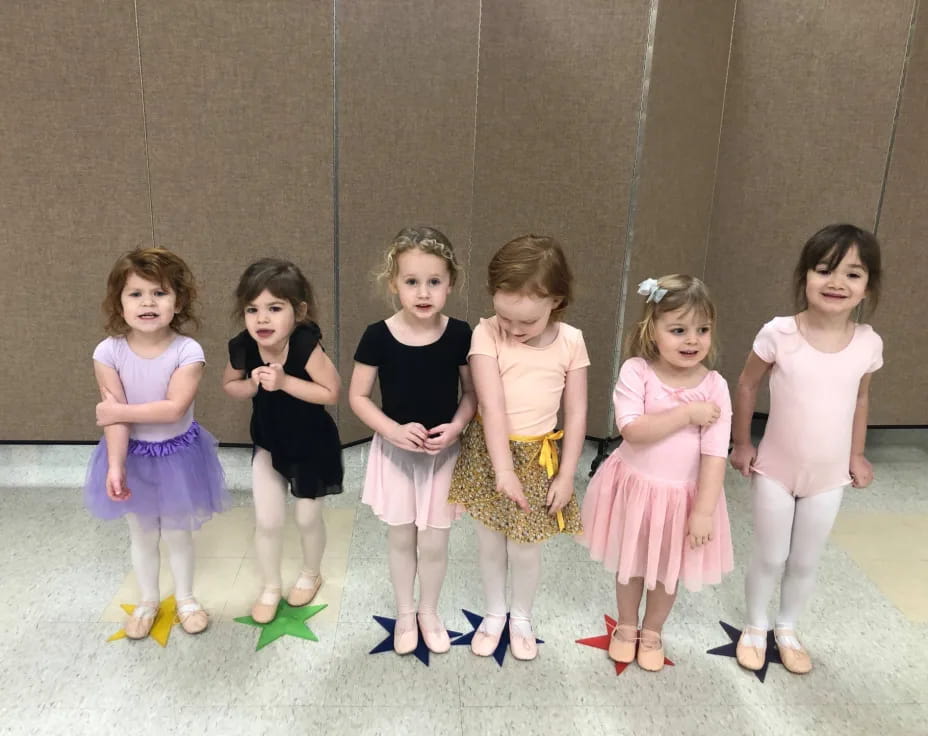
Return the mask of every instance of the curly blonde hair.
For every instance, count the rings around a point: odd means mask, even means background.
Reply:
[[[398,256],[414,248],[428,254],[434,255],[444,260],[448,268],[450,282],[453,287],[462,275],[462,269],[457,259],[451,242],[440,230],[427,226],[404,227],[394,238],[384,258],[383,268],[376,275],[378,282],[388,287],[397,276],[399,267]]]
[[[627,336],[625,346],[625,358],[640,357],[650,362],[657,360],[659,353],[656,341],[656,332],[655,323],[661,315],[682,309],[687,313],[694,311],[708,321],[711,325],[710,336],[711,342],[705,361],[710,365],[714,365],[718,356],[718,347],[716,335],[716,310],[708,290],[704,282],[695,277],[683,274],[669,274],[656,279],[658,288],[667,290],[659,301],[647,300],[644,305],[642,318]]]
[[[190,323],[195,329],[199,327],[199,321],[194,312],[194,303],[197,298],[197,289],[193,275],[186,263],[178,256],[169,250],[161,248],[138,248],[119,257],[113,266],[107,280],[106,294],[102,306],[105,318],[104,327],[107,334],[113,336],[125,336],[131,331],[123,316],[121,296],[129,275],[133,273],[142,278],[169,288],[176,294],[176,312],[169,326],[180,334],[185,334],[185,326]]]

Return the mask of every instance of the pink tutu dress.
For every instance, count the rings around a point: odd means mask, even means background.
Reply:
[[[668,593],[674,593],[679,579],[689,591],[697,591],[705,584],[717,584],[733,567],[733,551],[724,491],[720,496],[713,517],[712,541],[692,550],[685,540],[687,518],[695,502],[701,455],[727,457],[731,422],[731,403],[727,385],[720,374],[711,370],[696,387],[683,389],[665,386],[645,360],[633,357],[623,364],[614,393],[616,424],[619,429],[642,415],[662,412],[693,401],[713,401],[722,409],[719,419],[707,429],[690,425],[652,444],[623,443],[599,466],[586,491],[581,514],[584,533],[578,540],[590,549],[591,558],[602,563],[622,585],[637,577],[643,578],[648,589],[654,589],[659,581]]]

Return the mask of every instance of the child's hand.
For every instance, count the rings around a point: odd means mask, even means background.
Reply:
[[[524,494],[522,484],[514,470],[510,469],[497,474],[496,477],[496,490],[517,504],[521,510],[527,513],[532,511]]]
[[[428,431],[422,424],[415,422],[411,422],[403,425],[397,425],[396,429],[391,432],[386,439],[396,446],[404,449],[418,452],[423,450],[425,443],[428,438]]]
[[[856,488],[865,488],[873,481],[873,471],[871,463],[861,454],[851,456],[850,461],[849,472],[852,479],[852,486]]]
[[[439,425],[427,430],[427,437],[424,443],[424,450],[430,454],[437,454],[454,443],[460,435],[463,428],[452,422]]]
[[[716,403],[709,401],[694,401],[686,404],[690,423],[695,425],[704,427],[712,425],[720,417],[720,408]]]
[[[124,467],[109,467],[106,478],[106,489],[107,495],[111,500],[119,502],[128,500],[131,496],[131,490],[126,486],[125,471]]]
[[[712,540],[712,516],[710,515],[693,511],[688,518],[686,534],[692,550]]]
[[[554,516],[568,504],[574,493],[573,479],[568,477],[557,474],[552,480],[546,499],[546,504],[549,516]]]
[[[744,445],[735,445],[730,456],[730,463],[732,467],[741,472],[744,477],[749,477],[756,459],[757,451],[753,444],[749,443]]]
[[[269,365],[256,368],[252,375],[258,374],[258,381],[261,387],[268,391],[276,391],[282,388],[286,375],[281,364],[275,363]]]
[[[122,405],[108,390],[103,389],[103,400],[96,405],[96,422],[98,426],[108,426],[120,422],[118,414],[121,409]]]

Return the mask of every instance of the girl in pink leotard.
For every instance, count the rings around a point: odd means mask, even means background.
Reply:
[[[812,669],[812,660],[795,633],[798,616],[813,592],[817,565],[838,511],[845,486],[867,487],[874,474],[864,454],[871,374],[882,366],[882,341],[870,326],[854,320],[864,304],[873,310],[879,295],[881,271],[879,243],[872,234],[849,224],[827,226],[807,240],[793,276],[799,314],[771,319],[758,333],[738,383],[734,412],[732,466],[753,479],[754,550],[746,579],[747,624],[737,645],[737,660],[745,669],[760,670],[765,660],[768,603],[779,581],[781,588],[780,607],[775,624],[775,640],[785,668],[799,675]],[[751,442],[750,427],[759,384],[770,373],[770,412],[764,435],[756,450]]]

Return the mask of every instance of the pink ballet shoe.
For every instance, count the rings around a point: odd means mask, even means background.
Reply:
[[[487,657],[493,655],[499,644],[503,630],[501,625],[499,632],[494,634],[487,631],[484,627],[484,623],[489,619],[495,619],[505,621],[506,615],[500,615],[488,614],[484,619],[480,626],[474,634],[471,643],[471,650],[476,656]]]
[[[177,610],[177,615],[183,629],[186,633],[194,635],[201,633],[207,629],[209,622],[208,614],[196,600],[191,598],[186,600]]]
[[[538,654],[538,649],[535,635],[529,620],[524,618],[516,618],[511,616],[509,625],[510,641],[510,650],[514,658],[521,661],[530,661],[535,659]],[[527,626],[530,634],[526,636],[519,631],[518,626]]]
[[[422,637],[428,649],[434,653],[445,653],[449,651],[451,646],[450,639],[443,623],[437,614],[432,612],[424,612],[420,611],[417,615],[420,629]]]
[[[287,596],[287,602],[294,607],[301,607],[307,605],[312,602],[321,587],[323,580],[321,574],[311,575],[304,570],[302,572]]]
[[[640,633],[639,644],[637,654],[637,662],[640,667],[647,671],[656,672],[663,669],[665,661],[664,651],[661,636],[658,632],[642,629]]]
[[[811,657],[798,639],[796,632],[790,627],[775,627],[774,632],[775,640],[781,661],[786,669],[795,674],[806,674],[813,668]]]
[[[253,605],[251,611],[251,616],[254,621],[258,623],[268,623],[275,618],[279,602],[281,598],[280,589],[268,587],[264,590],[259,598]]]
[[[146,602],[135,607],[124,628],[127,638],[136,640],[140,640],[148,637],[158,611],[158,603]]]
[[[638,631],[637,626],[619,624],[615,628],[610,639],[608,651],[608,655],[613,661],[628,664],[635,660],[638,640]]]
[[[758,671],[763,668],[766,658],[766,651],[767,631],[756,627],[745,626],[736,646],[736,660],[740,666],[751,671]],[[751,640],[764,642],[763,646],[754,646]]]
[[[415,618],[415,613],[409,612],[405,613],[398,613],[394,631],[394,650],[397,654],[404,655],[414,652],[418,645],[418,627]],[[405,626],[400,626],[402,620]]]

